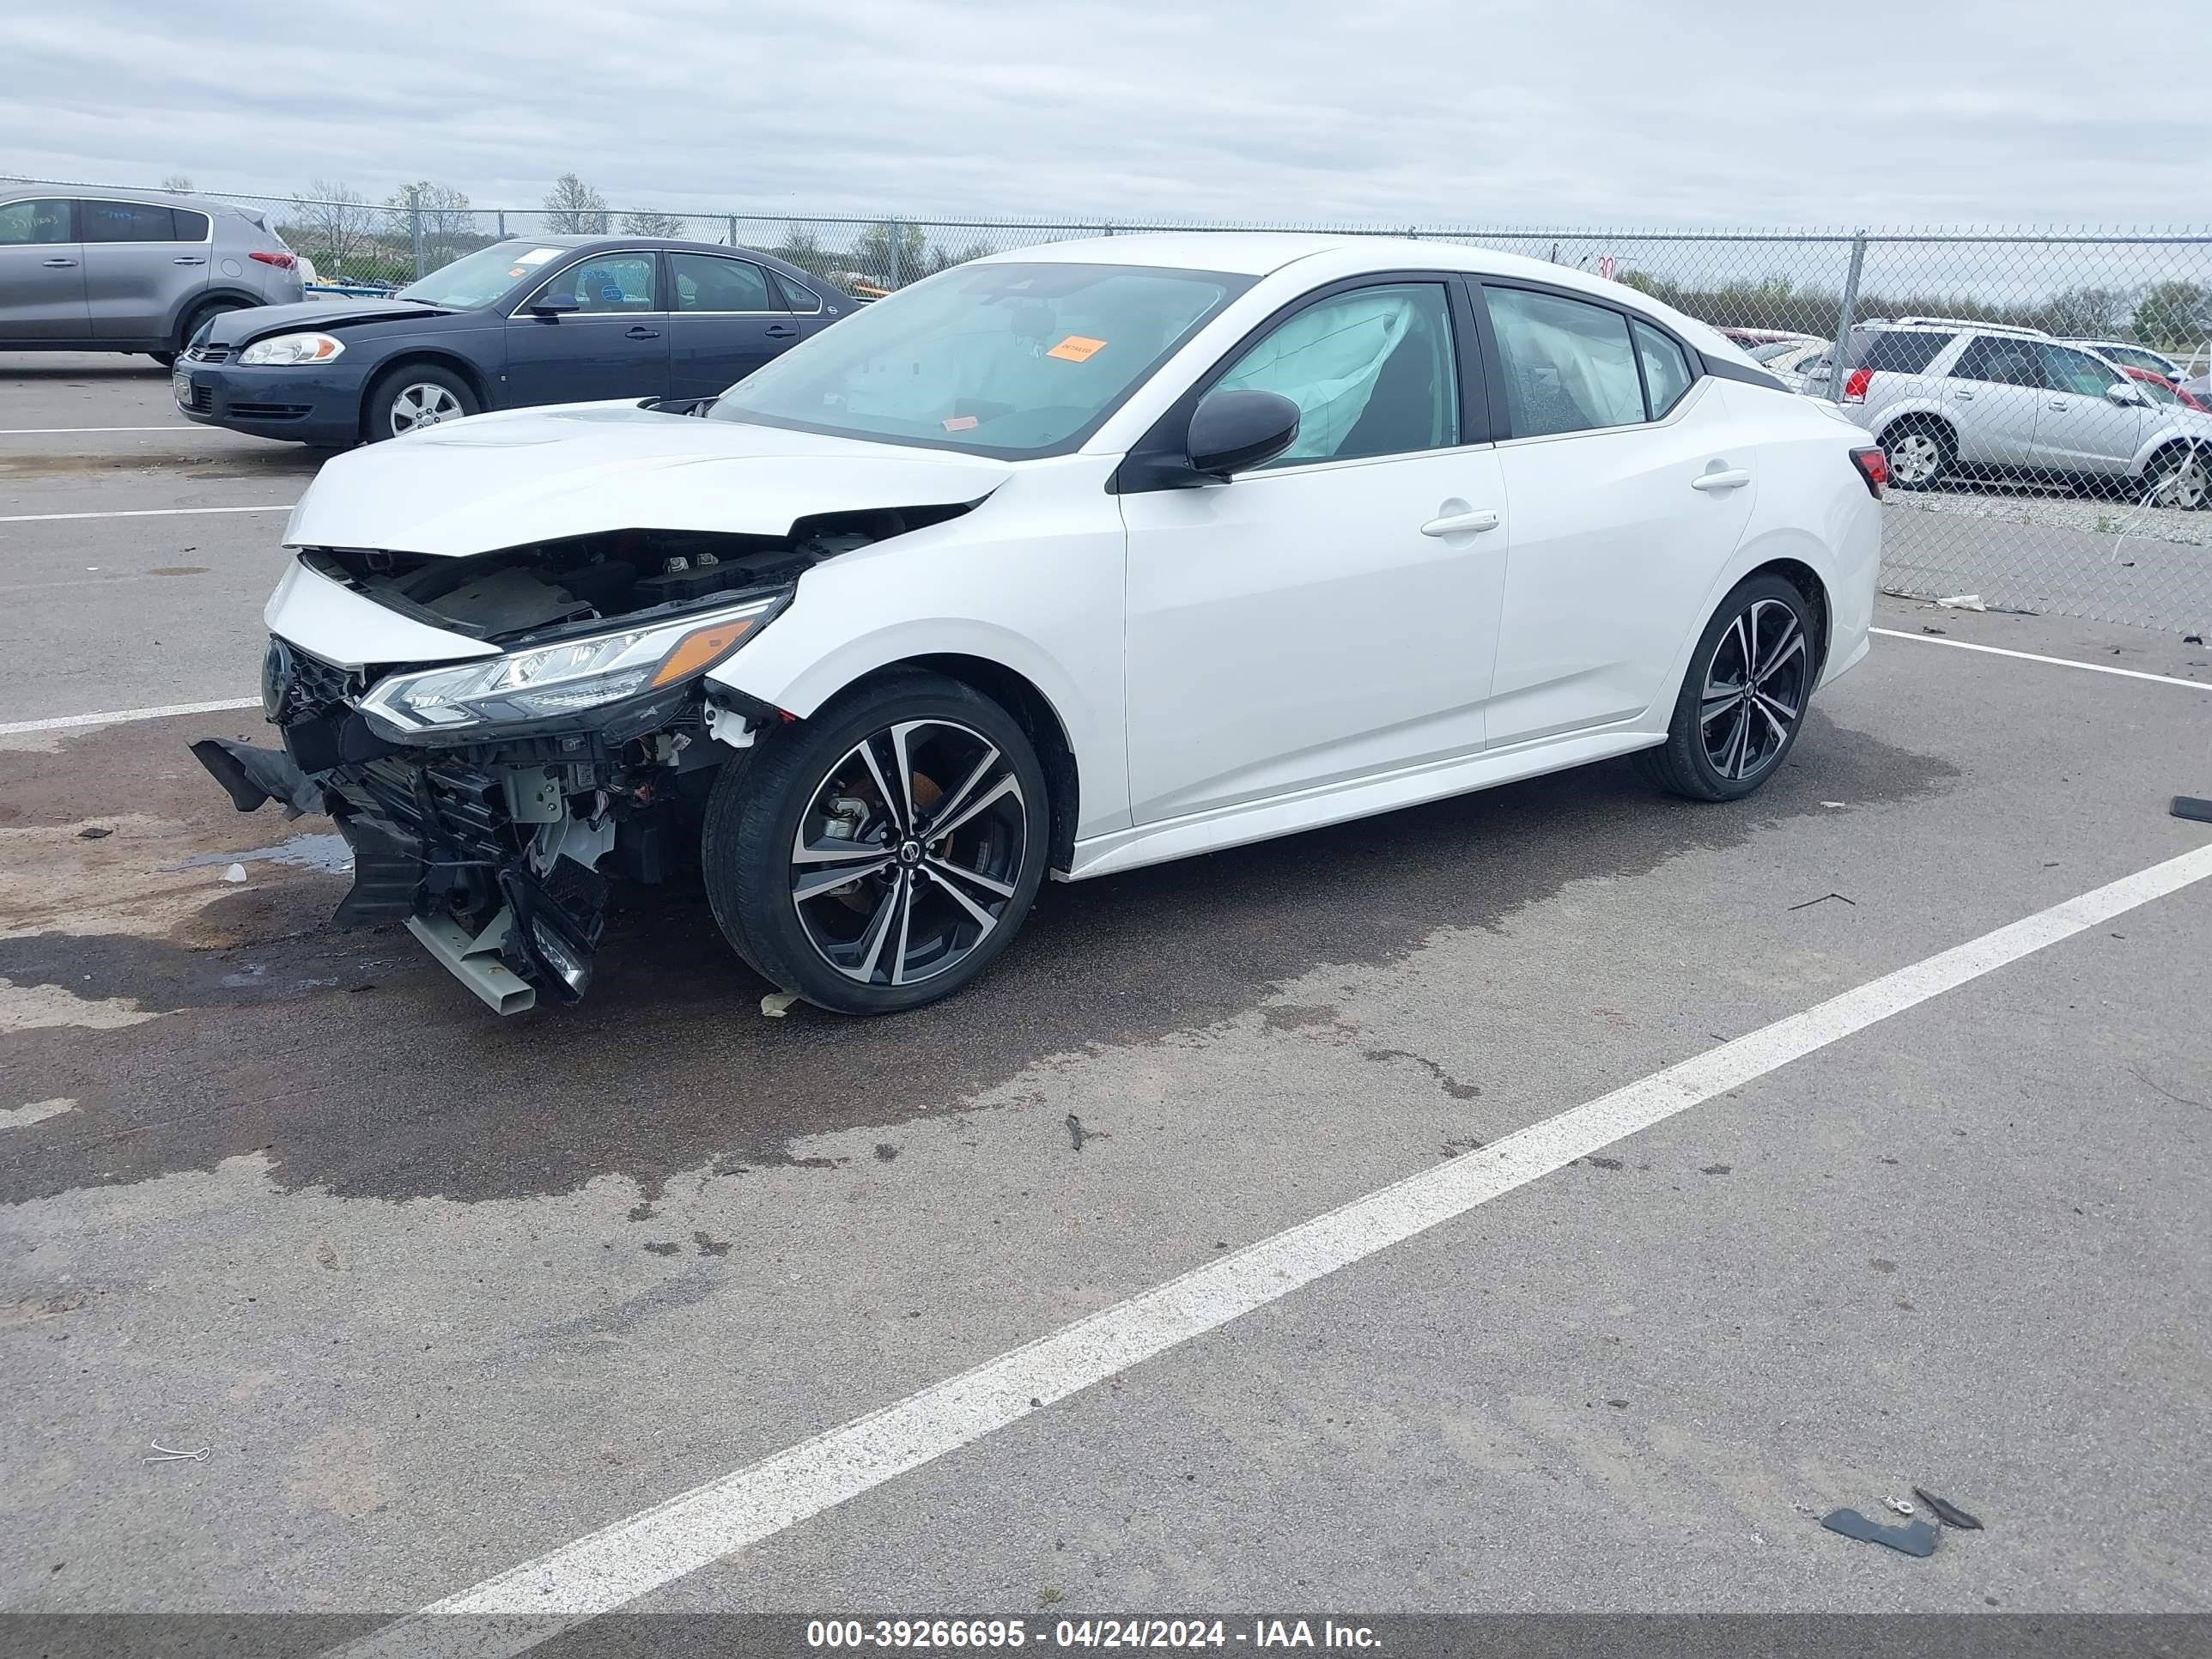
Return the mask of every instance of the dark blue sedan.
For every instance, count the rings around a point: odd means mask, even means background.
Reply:
[[[240,309],[216,318],[174,363],[172,388],[190,419],[266,437],[333,447],[374,441],[482,410],[602,398],[711,398],[857,303],[822,279],[750,250],[649,238],[569,236],[506,240],[464,257],[391,296]]]

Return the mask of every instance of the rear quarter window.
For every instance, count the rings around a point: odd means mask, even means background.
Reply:
[[[1957,337],[1956,333],[1914,331],[1882,331],[1862,337],[1862,346],[1856,361],[1856,367],[1876,371],[1908,374],[1920,373]]]

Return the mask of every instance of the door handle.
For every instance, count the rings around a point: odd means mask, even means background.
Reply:
[[[1727,491],[1750,483],[1752,476],[1748,471],[1741,469],[1725,469],[1705,471],[1692,480],[1692,488],[1705,491]]]
[[[647,328],[641,325],[630,327],[627,331],[627,337],[633,339],[641,340],[659,337],[660,331]]]
[[[1954,401],[1972,401],[1976,394],[1969,391],[1954,391],[1951,395]]]
[[[1494,510],[1479,509],[1437,517],[1420,526],[1420,532],[1425,536],[1437,538],[1485,532],[1496,528],[1500,522],[1500,515]]]
[[[42,261],[43,265],[48,268],[68,268],[76,266],[79,261],[65,258],[52,258]]]
[[[204,258],[195,256],[179,256],[172,260],[174,264],[186,266],[204,264],[206,261]]]
[[[769,337],[780,338],[791,337],[797,335],[799,331],[795,326],[783,324],[775,324],[768,326],[764,331]]]
[[[2069,401],[2063,398],[2052,398],[2047,404],[2048,408],[2054,410],[2064,410],[2070,408],[2071,404]]]

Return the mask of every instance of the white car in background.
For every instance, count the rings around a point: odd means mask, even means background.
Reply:
[[[1775,775],[1802,730],[1810,696],[1865,654],[1878,567],[1883,454],[1834,410],[1791,394],[1711,330],[1626,287],[1476,247],[1354,238],[1190,234],[1059,244],[965,264],[884,297],[708,400],[593,403],[455,420],[327,462],[285,529],[296,556],[270,604],[264,699],[282,751],[210,740],[194,749],[238,805],[330,812],[356,852],[343,922],[399,921],[495,1008],[583,994],[612,882],[655,882],[695,862],[729,943],[769,980],[824,1007],[865,1014],[915,1007],[965,986],[1017,933],[1044,878],[1098,877],[1633,752],[1658,785],[1701,801],[1742,798]]]

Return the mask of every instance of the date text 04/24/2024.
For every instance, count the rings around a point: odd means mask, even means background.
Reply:
[[[1061,1649],[1181,1649],[1214,1648],[1372,1650],[1380,1645],[1376,1632],[1368,1626],[1307,1619],[1256,1618],[1233,1626],[1223,1619],[1082,1618],[1030,1621],[1025,1619],[834,1619],[809,1620],[806,1632],[807,1645],[818,1650],[880,1649],[914,1651],[1006,1649],[1048,1645]]]

